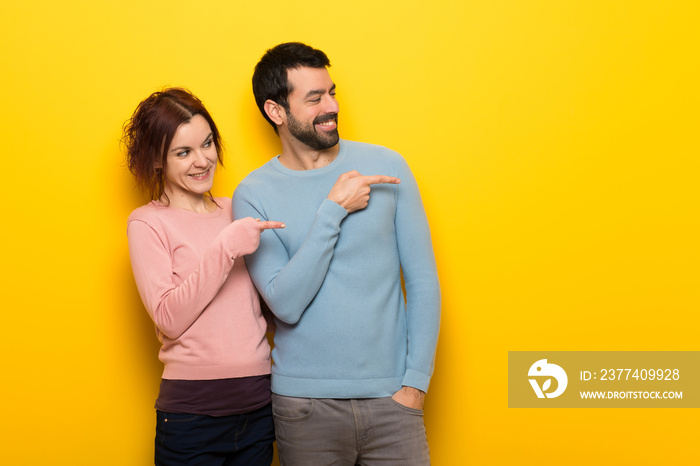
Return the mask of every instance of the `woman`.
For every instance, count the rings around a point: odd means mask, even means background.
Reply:
[[[269,465],[272,459],[273,425],[270,406],[270,349],[265,336],[266,322],[261,312],[258,295],[248,274],[243,258],[257,249],[261,234],[265,229],[285,227],[282,223],[249,218],[233,221],[230,198],[213,198],[210,193],[216,168],[221,162],[221,141],[219,131],[201,101],[184,89],[170,88],[151,95],[141,103],[125,126],[124,139],[129,167],[139,186],[150,192],[153,200],[130,214],[127,230],[132,268],[141,299],[155,324],[157,335],[162,344],[159,354],[164,370],[156,405],[157,415],[155,461],[157,465],[193,464],[212,465]]]

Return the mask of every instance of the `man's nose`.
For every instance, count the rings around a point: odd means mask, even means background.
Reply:
[[[324,101],[324,113],[338,113],[339,111],[339,106],[338,102],[335,97],[335,96],[328,95],[326,99]]]

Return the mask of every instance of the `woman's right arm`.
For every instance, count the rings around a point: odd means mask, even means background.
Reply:
[[[130,221],[127,228],[130,255],[135,281],[145,307],[158,329],[171,339],[177,338],[187,330],[216,295],[223,284],[237,259],[256,250],[259,244],[261,230],[257,221],[251,218],[245,218],[232,223],[222,230],[205,252],[195,270],[179,285],[174,284],[172,259],[167,246],[167,238],[163,238],[146,222],[139,220]]]

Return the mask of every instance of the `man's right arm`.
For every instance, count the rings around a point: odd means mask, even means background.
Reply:
[[[253,281],[274,314],[285,323],[293,324],[298,321],[306,308],[316,295],[325,278],[340,231],[340,224],[349,213],[365,208],[368,203],[371,185],[379,183],[400,183],[399,179],[386,176],[362,176],[356,170],[342,174],[337,180],[326,199],[322,201],[307,234],[301,246],[292,257],[278,236],[273,232],[266,232],[261,237],[259,248],[254,254],[246,257],[246,262]],[[248,187],[241,184],[234,194],[233,205],[234,218],[251,217],[266,219],[264,209]],[[294,219],[281,219],[289,224]]]
[[[293,324],[298,321],[306,308],[318,292],[327,272],[340,231],[340,224],[349,212],[334,202],[327,199],[321,203],[302,245],[292,258],[279,237],[273,232],[264,232],[261,236],[259,248],[255,253],[246,257],[246,262],[251,278],[276,317],[285,323]],[[264,210],[246,186],[239,186],[234,195],[233,202],[233,218],[252,217],[266,220]],[[289,225],[294,219],[283,220]]]

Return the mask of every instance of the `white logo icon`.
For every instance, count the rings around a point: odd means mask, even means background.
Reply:
[[[558,365],[547,363],[547,359],[543,359],[534,363],[529,369],[528,376],[543,377],[550,377],[543,384],[541,389],[536,379],[530,378],[529,381],[538,398],[554,398],[560,396],[566,389],[568,382],[568,378],[565,371]],[[551,378],[556,379],[557,383],[556,390],[550,393],[545,393],[551,387]]]

